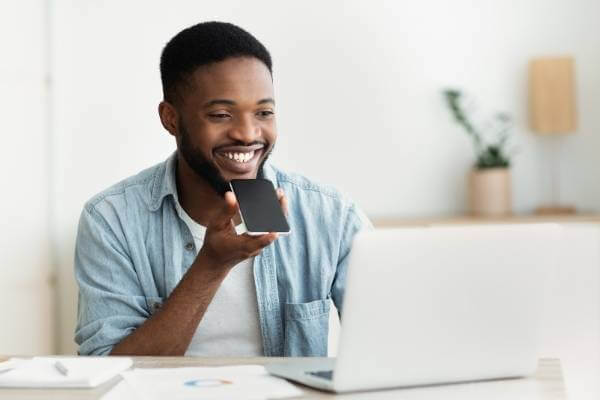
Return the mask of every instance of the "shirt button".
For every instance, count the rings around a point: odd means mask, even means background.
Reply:
[[[187,243],[185,246],[185,249],[189,251],[192,251],[194,247],[193,243],[189,242],[191,243]]]

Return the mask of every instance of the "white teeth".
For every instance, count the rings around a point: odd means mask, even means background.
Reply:
[[[245,163],[247,162],[254,157],[255,151],[250,151],[252,152],[244,153],[223,153],[224,156],[232,160],[234,160],[241,163]]]

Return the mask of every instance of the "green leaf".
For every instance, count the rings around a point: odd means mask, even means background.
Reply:
[[[497,133],[498,141],[493,144],[488,144],[484,143],[483,136],[474,126],[462,108],[460,102],[462,95],[461,90],[449,88],[442,91],[446,102],[457,124],[461,126],[472,139],[476,156],[476,160],[475,167],[482,169],[489,168],[506,167],[510,167],[510,158],[506,153],[505,148],[511,126],[512,118],[506,113],[498,113],[494,116],[499,122],[500,128]]]

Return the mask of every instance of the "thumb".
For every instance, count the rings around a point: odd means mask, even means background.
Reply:
[[[235,195],[231,191],[227,191],[224,196],[224,204],[222,209],[220,210],[215,219],[215,222],[218,227],[223,228],[230,227],[232,218],[235,216],[238,210],[238,204]]]

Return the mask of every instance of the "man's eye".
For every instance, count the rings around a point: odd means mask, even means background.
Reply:
[[[223,113],[213,113],[209,114],[209,117],[215,119],[225,119],[229,117],[229,114]]]
[[[257,115],[262,118],[267,118],[272,116],[273,114],[274,116],[274,112],[269,110],[258,111]]]

